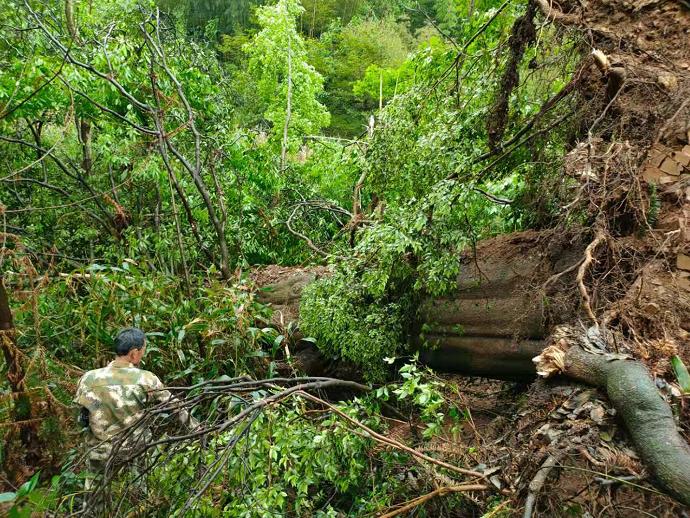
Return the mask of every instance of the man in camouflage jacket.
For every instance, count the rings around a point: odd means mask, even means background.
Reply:
[[[116,359],[103,368],[89,371],[83,375],[79,382],[74,400],[81,408],[80,420],[84,426],[88,426],[87,439],[89,471],[96,474],[102,471],[113,450],[113,443],[118,444],[116,453],[124,454],[134,446],[141,446],[141,442],[149,439],[147,430],[139,427],[124,440],[118,443],[116,436],[138,421],[143,414],[146,407],[169,400],[171,396],[157,376],[150,372],[137,367],[145,354],[146,342],[144,332],[135,328],[128,328],[120,331],[115,339]],[[194,428],[198,423],[183,409],[178,416],[181,423]]]

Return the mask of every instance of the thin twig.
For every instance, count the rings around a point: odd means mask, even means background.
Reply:
[[[464,484],[466,485],[448,486],[444,486],[437,489],[426,494],[411,500],[401,507],[393,511],[380,515],[379,518],[392,518],[398,516],[411,510],[436,497],[443,496],[450,493],[474,491],[483,491],[489,488],[487,485],[479,484]]]

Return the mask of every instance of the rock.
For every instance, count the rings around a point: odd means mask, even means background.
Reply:
[[[678,80],[674,74],[667,72],[662,72],[658,75],[657,82],[667,90],[671,91],[676,89],[678,85]]]

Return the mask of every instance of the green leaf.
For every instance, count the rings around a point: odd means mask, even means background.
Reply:
[[[690,374],[687,368],[679,356],[675,355],[671,360],[672,365],[679,384],[681,388],[684,393],[690,393]]]
[[[36,487],[38,483],[38,478],[41,472],[36,472],[31,478],[20,487],[16,494],[16,498],[21,498],[29,493]]]

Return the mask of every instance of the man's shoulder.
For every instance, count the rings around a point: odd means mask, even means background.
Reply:
[[[84,384],[93,382],[93,381],[107,377],[107,366],[102,368],[94,369],[88,371],[84,373],[80,379],[79,383],[82,385]]]
[[[81,378],[79,384],[83,389],[87,389],[92,386],[109,385],[136,385],[157,386],[161,383],[157,376],[149,371],[133,367],[113,367],[112,364],[105,367],[88,371]]]
[[[150,371],[142,369],[138,369],[140,378],[142,384],[150,385],[156,387],[163,384],[162,383],[159,378],[155,374]]]

